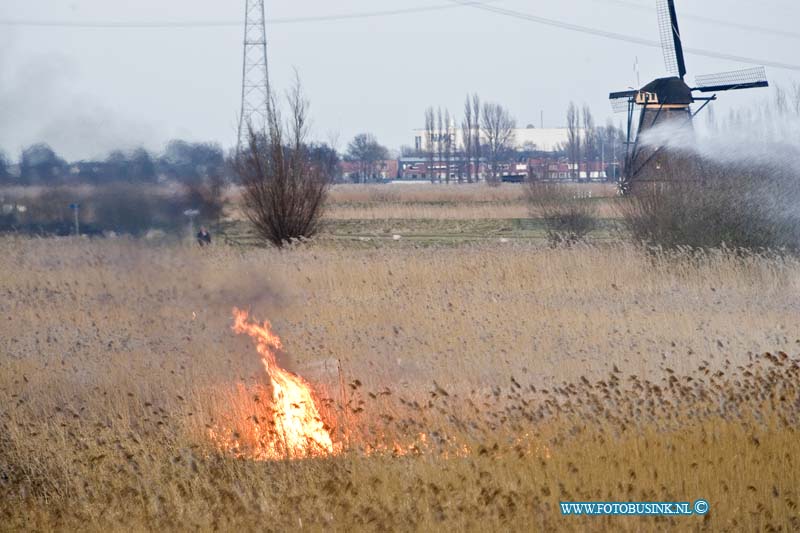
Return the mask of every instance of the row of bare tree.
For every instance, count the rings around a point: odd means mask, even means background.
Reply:
[[[800,117],[800,82],[796,82],[788,87],[775,84],[772,93],[747,107],[729,109],[727,115],[718,118],[714,103],[709,105],[706,112],[705,125],[711,133],[718,134],[724,132],[747,132],[748,137],[762,137],[758,139],[774,143],[779,143],[796,138],[796,129],[794,125]]]
[[[499,104],[488,102],[482,104],[478,94],[467,96],[464,106],[464,117],[459,128],[448,110],[428,108],[425,113],[425,130],[420,149],[424,154],[427,162],[428,180],[449,183],[451,179],[471,183],[484,177],[488,183],[499,183],[502,177],[501,164],[514,147],[514,131],[517,123],[508,110]],[[483,161],[487,168],[486,175],[482,176]]]
[[[580,109],[574,102],[570,102],[566,113],[567,125],[567,141],[560,147],[566,156],[569,163],[571,179],[576,179],[580,177],[581,167],[585,168],[587,173],[590,172],[590,162],[600,162],[602,167],[606,167],[605,163],[615,163],[622,156],[625,149],[625,139],[623,129],[615,127],[610,121],[605,127],[596,125],[593,115],[588,105],[584,105]],[[612,164],[611,168],[618,168]]]
[[[516,121],[507,109],[499,104],[490,102],[482,103],[478,95],[468,95],[465,101],[462,121],[459,128],[448,110],[428,108],[425,113],[425,129],[421,144],[417,147],[427,161],[427,178],[435,182],[448,182],[452,179],[469,183],[485,179],[487,183],[497,184],[502,181],[503,165],[515,156],[516,146],[515,137]],[[598,127],[588,106],[579,108],[572,102],[567,111],[568,140],[560,147],[568,159],[573,179],[580,178],[581,167],[588,170],[590,162],[613,163],[624,149],[624,138],[622,130],[610,124]]]

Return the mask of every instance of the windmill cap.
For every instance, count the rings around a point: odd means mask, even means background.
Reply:
[[[663,104],[676,105],[689,105],[694,102],[691,89],[680,77],[669,77],[655,80],[651,82],[642,88],[640,92],[655,93],[658,97],[658,101]]]

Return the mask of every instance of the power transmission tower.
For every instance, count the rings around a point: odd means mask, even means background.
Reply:
[[[267,56],[267,44],[264,0],[246,0],[242,89],[242,100],[238,136],[238,144],[237,151],[248,145],[250,128],[257,132],[262,131],[266,128],[270,106],[270,91]]]

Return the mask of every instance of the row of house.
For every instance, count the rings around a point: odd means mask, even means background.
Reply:
[[[344,181],[357,183],[369,181],[380,181],[384,182],[398,179],[401,175],[400,168],[400,160],[394,159],[377,161],[367,173],[369,175],[363,175],[365,171],[361,163],[352,161],[342,161],[340,165],[342,178]]]
[[[516,128],[511,132],[510,155],[507,160],[501,162],[496,170],[501,180],[507,182],[520,182],[532,180],[551,181],[615,181],[620,171],[619,161],[594,160],[577,163],[568,161],[563,155],[570,138],[570,130],[566,128],[537,128],[529,126],[525,128]],[[403,157],[398,162],[398,179],[413,181],[418,180],[459,181],[470,175],[477,181],[485,180],[492,171],[488,162],[483,158],[479,163],[463,161],[463,154],[456,152],[447,154],[447,148],[453,149],[463,145],[465,132],[454,124],[442,131],[413,130],[414,146],[417,152],[426,157]],[[577,135],[584,136],[584,130],[578,128]],[[482,143],[486,142],[485,135],[481,130]]]
[[[387,182],[397,180],[427,182],[454,182],[465,181],[469,175],[474,181],[484,181],[491,172],[490,164],[483,160],[477,165],[472,161],[467,169],[467,163],[460,159],[453,159],[447,162],[417,157],[403,157],[396,160],[386,160],[377,162],[374,173],[370,176],[361,176],[361,166],[354,162],[343,162],[341,166],[343,180],[350,182],[378,181]],[[574,164],[562,158],[540,157],[536,158],[520,158],[497,165],[501,181],[508,182],[547,181],[569,181],[596,182],[615,181],[621,172],[619,162],[591,161]]]
[[[619,162],[589,161],[578,164],[570,163],[563,158],[540,157],[536,158],[519,158],[499,164],[498,170],[501,180],[506,182],[543,181],[613,181],[619,173]],[[408,181],[458,181],[470,176],[481,182],[491,173],[491,166],[483,160],[478,164],[471,162],[468,169],[465,162],[459,159],[454,159],[448,162],[420,158],[408,157],[399,159],[397,179]]]

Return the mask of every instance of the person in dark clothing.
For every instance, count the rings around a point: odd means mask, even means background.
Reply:
[[[197,235],[198,244],[202,247],[207,245],[211,245],[211,236],[209,232],[205,226],[201,226],[200,230]]]

